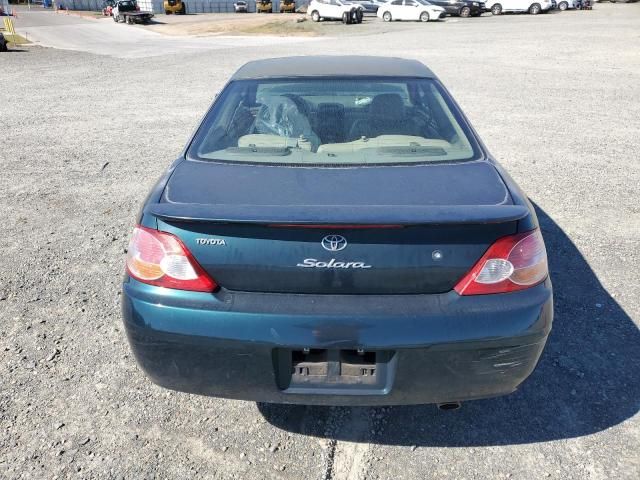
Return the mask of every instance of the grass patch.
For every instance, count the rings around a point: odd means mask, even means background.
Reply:
[[[211,16],[200,19],[175,23],[169,20],[165,23],[160,23],[147,28],[166,35],[212,36],[217,35],[252,35],[257,36],[264,35],[285,37],[322,35],[321,28],[316,24],[306,20],[304,16],[297,14],[272,16],[264,15],[249,16],[237,15],[233,17],[219,17]]]
[[[4,36],[4,37],[10,45],[16,45],[14,46],[29,44],[30,42],[25,38],[20,35],[16,34],[15,35],[4,32],[2,32]]]
[[[241,27],[234,31],[235,34],[264,35],[294,36],[297,35],[317,35],[318,33],[315,25],[310,22],[299,22],[284,20],[280,21],[274,21],[260,25]]]

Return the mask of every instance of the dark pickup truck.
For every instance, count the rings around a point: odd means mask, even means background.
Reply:
[[[127,24],[142,23],[147,23],[154,17],[153,13],[140,11],[138,6],[136,0],[119,0],[114,4],[112,11],[112,15],[114,22],[126,22]]]

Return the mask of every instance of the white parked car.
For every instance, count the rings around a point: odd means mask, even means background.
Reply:
[[[390,0],[379,7],[377,16],[387,22],[398,20],[407,20],[427,22],[431,20],[435,21],[445,17],[446,13],[443,7],[430,4],[427,0]]]
[[[578,4],[577,0],[557,0],[557,9],[563,11],[569,9],[574,9],[578,8]]]
[[[341,20],[345,21],[347,18],[347,23],[351,23],[350,18],[354,17],[354,11],[359,11],[356,20],[359,24],[362,20],[364,6],[343,0],[312,0],[308,6],[307,11],[313,21],[317,22],[324,19]]]
[[[531,14],[537,14],[542,12],[546,12],[552,9],[553,5],[553,0],[487,0],[484,7],[494,15],[499,15],[506,12],[527,12]]]

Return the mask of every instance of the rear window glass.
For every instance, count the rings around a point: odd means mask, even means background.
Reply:
[[[284,80],[246,80],[233,82],[226,87],[205,119],[188,151],[188,156],[192,159],[238,162],[289,164],[337,165],[414,163],[473,160],[479,156],[478,147],[467,127],[455,111],[451,101],[435,81],[427,79],[362,79],[312,78]]]

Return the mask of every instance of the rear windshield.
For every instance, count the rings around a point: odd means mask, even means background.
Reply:
[[[191,159],[257,163],[331,165],[384,164],[463,161],[478,158],[480,154],[477,144],[457,113],[446,93],[435,81],[427,79],[358,79],[315,78],[305,79],[234,81],[226,87],[206,117],[188,151]]]

